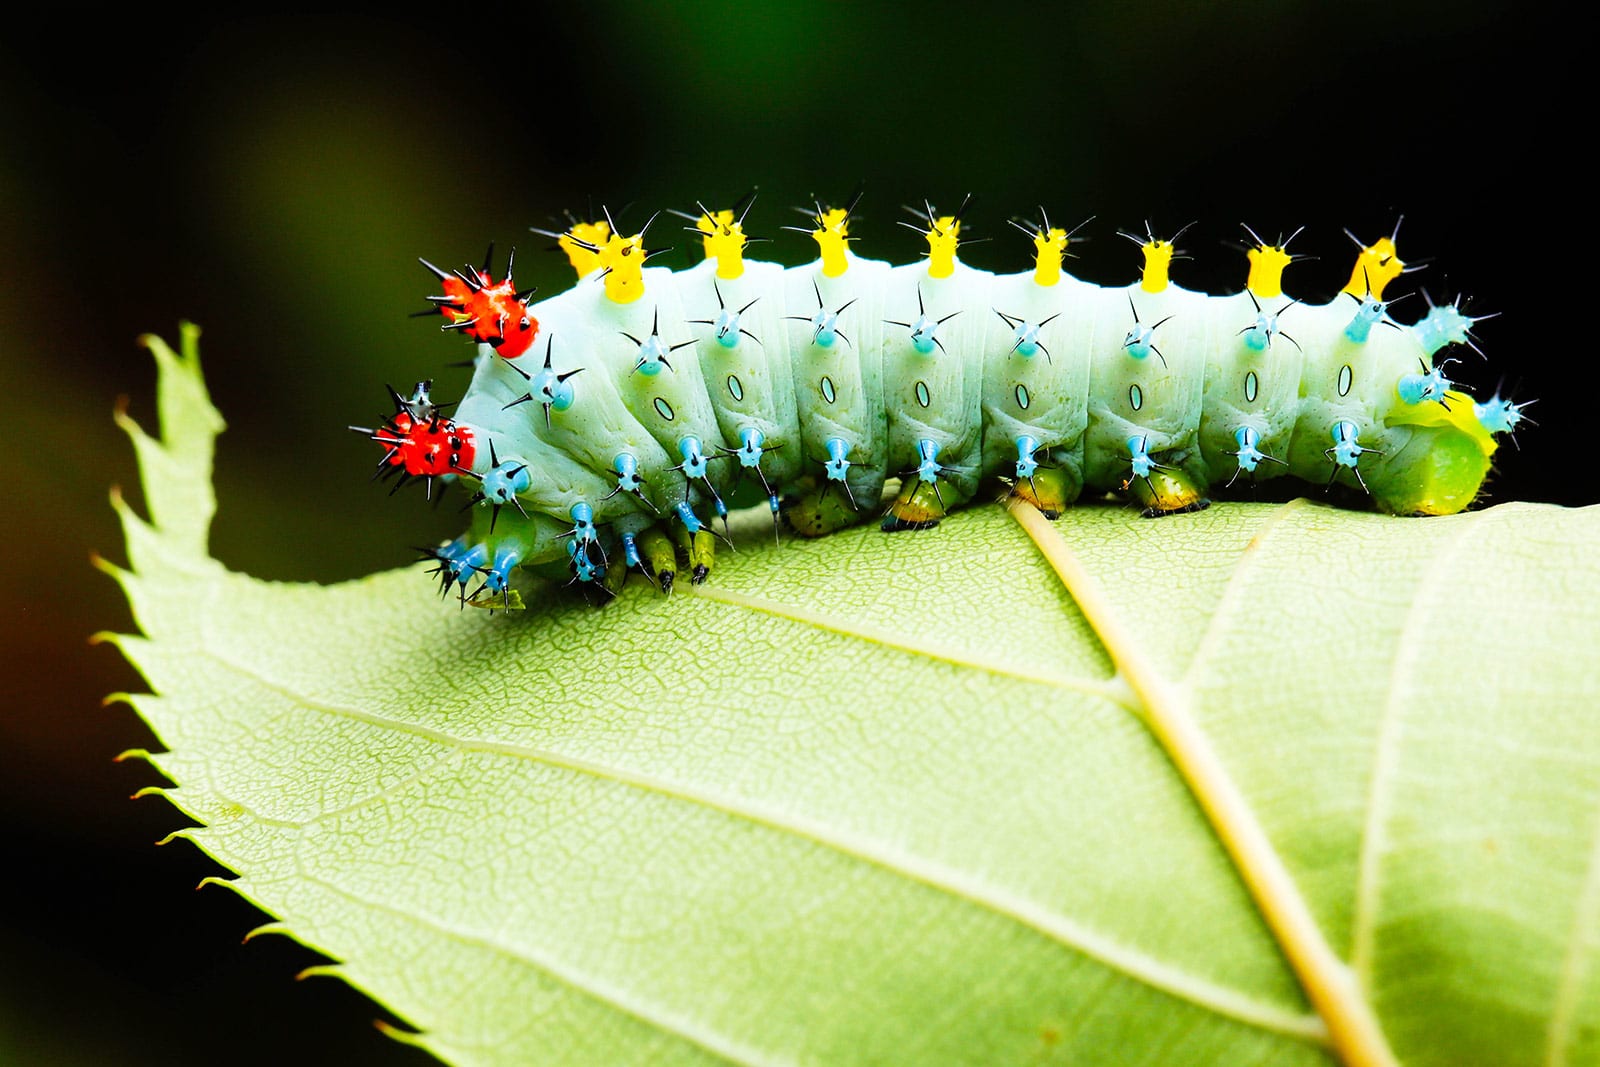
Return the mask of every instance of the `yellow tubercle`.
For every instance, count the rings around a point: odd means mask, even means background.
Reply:
[[[642,233],[627,237],[612,233],[599,252],[599,262],[604,271],[603,279],[606,295],[612,302],[622,304],[633,302],[644,294],[642,272],[645,256]]]
[[[848,265],[847,256],[849,210],[844,208],[829,208],[816,217],[817,228],[811,233],[818,245],[823,267],[823,274],[827,277],[839,277],[846,272]]]
[[[1248,250],[1249,272],[1247,279],[1247,289],[1258,298],[1275,298],[1282,295],[1282,273],[1293,258],[1284,247],[1262,244]]]
[[[1371,245],[1362,247],[1350,279],[1342,291],[1360,300],[1370,295],[1374,300],[1382,299],[1384,287],[1403,272],[1405,264],[1397,257],[1395,241],[1390,237],[1381,237]]]
[[[1175,253],[1174,242],[1151,238],[1140,247],[1144,258],[1141,287],[1147,293],[1160,293],[1168,287],[1170,263]]]
[[[712,212],[705,212],[696,221],[696,227],[702,234],[706,256],[717,261],[717,277],[727,280],[740,278],[744,271],[742,257],[746,239],[740,223],[731,209],[723,209]]]
[[[1069,240],[1066,231],[1058,228],[1037,230],[1033,239],[1036,254],[1036,262],[1034,276],[1036,284],[1047,287],[1057,284],[1061,278],[1063,260]]]
[[[601,252],[611,235],[610,228],[605,221],[575,223],[564,233],[557,238],[558,247],[566,254],[571,265],[580,279],[601,268]]]
[[[932,220],[926,235],[929,247],[929,278],[947,278],[953,274],[957,248],[959,241],[960,221],[958,216],[941,216]]]

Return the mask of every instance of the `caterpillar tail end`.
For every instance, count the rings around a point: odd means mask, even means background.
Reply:
[[[1490,470],[1490,457],[1475,439],[1457,433],[1423,430],[1416,434],[1417,456],[1409,466],[1405,479],[1388,479],[1382,487],[1373,487],[1375,502],[1380,510],[1399,515],[1448,515],[1464,511],[1477,497]]]
[[[1453,390],[1445,394],[1444,402],[1403,405],[1388,419],[1392,425],[1409,426],[1414,430],[1405,445],[1389,459],[1388,466],[1393,472],[1369,488],[1378,509],[1397,515],[1448,515],[1463,511],[1477,498],[1489,474],[1493,456],[1498,446],[1493,430],[1484,424],[1471,397]]]

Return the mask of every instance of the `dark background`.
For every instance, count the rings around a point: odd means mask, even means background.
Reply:
[[[1139,258],[1117,229],[1189,230],[1177,282],[1218,292],[1242,286],[1241,220],[1269,237],[1307,224],[1293,250],[1322,258],[1290,268],[1293,293],[1326,300],[1347,277],[1352,249],[1341,226],[1371,241],[1405,213],[1401,255],[1433,262],[1394,288],[1472,294],[1488,363],[1469,355],[1457,375],[1484,392],[1503,375],[1542,423],[1504,451],[1492,498],[1587,503],[1600,499],[1593,465],[1571,454],[1593,386],[1585,300],[1593,206],[1568,148],[1587,144],[1592,119],[1548,111],[1564,97],[1563,33],[1532,25],[1508,3],[1059,4],[1053,8],[788,4],[477,6],[415,21],[369,15],[104,19],[71,13],[8,25],[0,54],[0,358],[12,442],[3,584],[7,696],[0,747],[6,917],[0,924],[0,1062],[421,1061],[370,1027],[379,1009],[335,980],[291,981],[315,956],[279,938],[238,942],[262,918],[224,889],[191,890],[213,868],[190,845],[151,846],[182,819],[161,800],[127,801],[155,772],[110,756],[153,740],[127,707],[100,707],[103,693],[141,686],[113,649],[86,645],[88,633],[131,626],[120,592],[86,563],[91,549],[123,560],[106,490],[137,483],[130,450],[109,419],[118,396],[150,427],[154,375],[134,336],[199,321],[213,397],[232,425],[220,444],[215,552],[229,564],[269,578],[334,580],[404,563],[410,545],[455,531],[454,508],[430,513],[417,495],[391,500],[365,480],[376,453],[342,428],[384,410],[383,384],[436,375],[447,400],[466,382],[441,364],[464,355],[428,322],[406,319],[432,285],[414,257],[452,264],[479,258],[488,239],[521,245],[517,279],[552,291],[569,283],[566,266],[525,229],[595,200],[635,227],[655,208],[729,203],[754,184],[762,191],[746,228],[777,237],[758,254],[793,264],[811,258],[808,240],[776,230],[811,193],[838,201],[865,180],[859,252],[902,261],[920,251],[899,207],[926,196],[947,209],[975,191],[967,261],[988,269],[1023,269],[1029,248],[1004,222],[1042,202],[1059,223],[1095,216],[1074,272],[1100,283],[1131,281]],[[699,256],[675,220],[652,235],[684,266]],[[1395,310],[1409,322],[1423,307],[1415,296]]]

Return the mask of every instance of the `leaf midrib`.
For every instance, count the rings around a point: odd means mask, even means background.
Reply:
[[[1058,530],[1028,503],[1012,499],[1007,506],[1013,517],[1022,525],[1074,600],[1146,711],[1145,722],[1200,807],[1308,997],[1327,1026],[1335,1051],[1350,1067],[1389,1067],[1397,1063],[1365,992],[1344,960],[1333,951],[1281,856],[1193,714],[1193,694],[1190,679],[1173,680],[1160,670],[1134,632],[1126,628],[1109,600]],[[1236,587],[1239,575],[1258,554],[1247,547],[1223,589],[1225,595]],[[1204,650],[1212,633],[1207,632],[1196,655]]]

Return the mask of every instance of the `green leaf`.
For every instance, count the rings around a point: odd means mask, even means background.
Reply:
[[[212,438],[222,425],[205,394],[190,329],[178,354],[157,342],[163,436],[158,443],[128,422],[143,468],[151,523],[121,505],[132,569],[118,572],[144,635],[115,638],[159,694],[128,697],[170,750],[148,757],[174,784],[164,794],[203,826],[180,832],[239,875],[228,884],[282,921],[269,925],[342,961],[330,968],[417,1027],[410,1040],[450,1061],[527,1063],[1332,1063],[1595,1063],[1600,1057],[1600,696],[1593,656],[1600,630],[1600,511],[1511,504],[1452,518],[1412,520],[1294,505],[1231,504],[1152,523],[1117,507],[1080,507],[1052,525],[1033,513],[980,505],[915,536],[855,530],[810,543],[746,536],[702,588],[663,598],[639,585],[602,610],[553,589],[510,617],[441,606],[417,568],[327,588],[257,582],[207,558]]]

